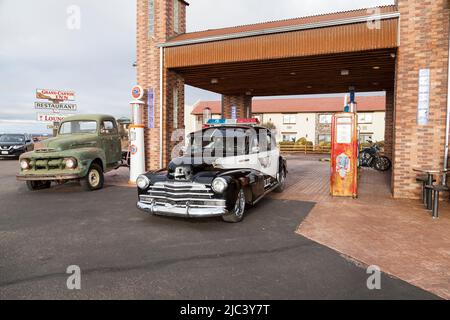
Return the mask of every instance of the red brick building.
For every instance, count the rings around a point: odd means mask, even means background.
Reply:
[[[184,83],[222,94],[221,110],[224,117],[230,116],[232,106],[236,106],[239,118],[252,114],[252,97],[263,96],[347,92],[351,86],[360,92],[386,91],[386,151],[393,158],[392,190],[395,197],[417,198],[419,191],[412,168],[419,166],[443,167],[448,89],[449,19],[449,0],[398,0],[396,5],[235,27],[186,33],[186,2],[181,0],[137,0],[137,47],[138,83],[155,94],[146,111],[146,117],[152,119],[146,129],[147,167],[153,169],[165,166],[170,156],[172,133],[183,126],[184,108]]]

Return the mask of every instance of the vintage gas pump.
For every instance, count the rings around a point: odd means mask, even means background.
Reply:
[[[145,161],[144,138],[144,107],[145,103],[141,100],[144,96],[144,92],[143,88],[139,86],[135,86],[132,90],[132,96],[134,100],[130,102],[132,110],[132,122],[129,128],[130,132],[130,178],[129,182],[134,185],[138,176],[145,172]]]
[[[357,196],[358,168],[358,150],[357,127],[357,114],[353,112],[346,112],[342,113],[334,114],[332,121],[332,135],[331,158],[331,175],[330,179],[331,195],[336,196],[346,196],[356,198]]]

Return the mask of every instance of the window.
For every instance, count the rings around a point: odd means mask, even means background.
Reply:
[[[372,135],[370,134],[361,134],[360,137],[360,141],[358,142],[363,143],[367,143],[372,142]]]
[[[296,115],[294,114],[287,114],[283,115],[283,124],[296,124]]]
[[[260,152],[264,152],[272,150],[274,147],[272,144],[272,138],[271,134],[269,130],[261,129],[258,133],[259,146]]]
[[[296,140],[296,133],[282,133],[282,141],[285,142],[295,142]]]
[[[154,25],[155,19],[154,0],[148,0],[149,11],[148,14],[148,29],[149,37],[153,36],[155,31],[155,23]]]
[[[97,131],[97,125],[96,121],[85,121],[79,120],[81,121],[71,121],[63,122],[59,130],[59,134],[63,135],[66,134],[87,133],[96,133]]]
[[[358,123],[361,124],[371,124],[373,120],[372,113],[359,113],[358,116]]]
[[[173,10],[174,18],[174,31],[175,33],[179,33],[179,0],[174,0],[174,12]]]
[[[318,142],[321,143],[330,143],[331,141],[331,135],[329,134],[323,134],[318,136]]]
[[[20,142],[24,142],[26,139],[27,138],[23,135],[10,134],[0,135],[0,142],[13,143]]]
[[[319,123],[322,124],[331,124],[332,120],[332,115],[330,114],[327,114],[323,115],[319,115]]]
[[[179,89],[175,88],[173,90],[173,128],[178,128],[178,90]]]
[[[101,133],[104,134],[117,134],[117,129],[114,123],[113,122],[108,120],[109,121],[104,121],[102,124]]]

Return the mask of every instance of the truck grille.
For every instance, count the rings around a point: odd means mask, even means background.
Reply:
[[[144,203],[153,203],[159,205],[169,205],[179,207],[196,207],[200,208],[211,207],[225,207],[225,200],[219,199],[214,199],[214,194],[210,185],[206,185],[193,183],[181,183],[178,182],[174,183],[156,183],[149,187],[148,194],[146,195],[140,195],[140,201]]]
[[[33,159],[31,162],[32,169],[36,171],[43,170],[60,170],[64,169],[64,167],[63,158],[45,158],[41,159],[37,158],[38,159]]]

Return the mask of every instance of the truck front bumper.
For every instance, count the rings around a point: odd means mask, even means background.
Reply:
[[[46,181],[67,180],[71,180],[80,179],[80,175],[78,174],[59,174],[39,175],[35,174],[25,175],[19,174],[15,176],[18,181]]]
[[[186,206],[178,206],[167,204],[158,204],[154,201],[150,202],[151,203],[138,201],[137,204],[138,209],[148,212],[155,215],[167,216],[180,217],[192,218],[211,217],[223,216],[228,212],[226,208],[221,206],[215,207],[190,207],[188,203]]]

